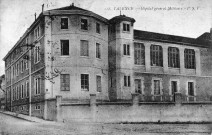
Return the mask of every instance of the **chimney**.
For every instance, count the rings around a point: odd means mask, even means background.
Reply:
[[[36,13],[34,14],[35,16],[35,21],[36,19]]]
[[[44,4],[42,4],[42,14],[44,10]]]

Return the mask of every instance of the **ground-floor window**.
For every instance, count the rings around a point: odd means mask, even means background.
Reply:
[[[177,92],[177,81],[171,81],[171,95],[174,95],[175,92]]]
[[[81,90],[88,91],[89,91],[89,75],[87,74],[81,74]]]
[[[155,96],[160,95],[164,94],[162,92],[162,79],[160,78],[152,78],[152,95],[157,95]]]
[[[142,92],[142,86],[141,79],[135,79],[135,92],[140,94],[144,94]]]
[[[102,91],[101,82],[101,76],[96,76],[96,80],[97,88],[97,92],[101,92]]]
[[[188,95],[190,96],[194,96],[194,82],[188,82]]]
[[[124,86],[129,87],[131,86],[130,76],[126,76],[125,74],[124,79]]]
[[[40,105],[36,105],[35,108],[35,110],[40,110],[41,106],[40,108]]]

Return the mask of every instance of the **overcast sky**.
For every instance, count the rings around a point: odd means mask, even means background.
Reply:
[[[211,0],[130,0],[66,0],[0,0],[0,75],[4,74],[4,61],[2,60],[7,53],[11,49],[26,30],[34,21],[34,13],[40,14],[41,10],[41,5],[45,3],[44,10],[47,10],[71,5],[72,2],[74,5],[94,12],[108,19],[120,14],[119,7],[125,7],[121,12],[121,13],[134,18],[136,21],[134,27],[136,29],[167,34],[176,35],[195,38],[205,32],[209,32],[212,25],[212,4]]]

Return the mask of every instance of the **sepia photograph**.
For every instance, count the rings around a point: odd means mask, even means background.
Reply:
[[[0,135],[212,135],[212,4],[211,0],[90,0],[0,0]]]

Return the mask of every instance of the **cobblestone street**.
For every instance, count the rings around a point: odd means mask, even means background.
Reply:
[[[165,135],[182,135],[211,135],[212,127],[212,125],[208,124],[100,124],[78,123],[64,123],[48,122],[50,121],[40,123],[32,122],[20,119],[0,113],[0,130],[1,135],[56,135],[101,135],[105,134],[116,135],[126,135],[130,134],[137,135],[143,134],[144,135],[156,135],[160,134]]]

